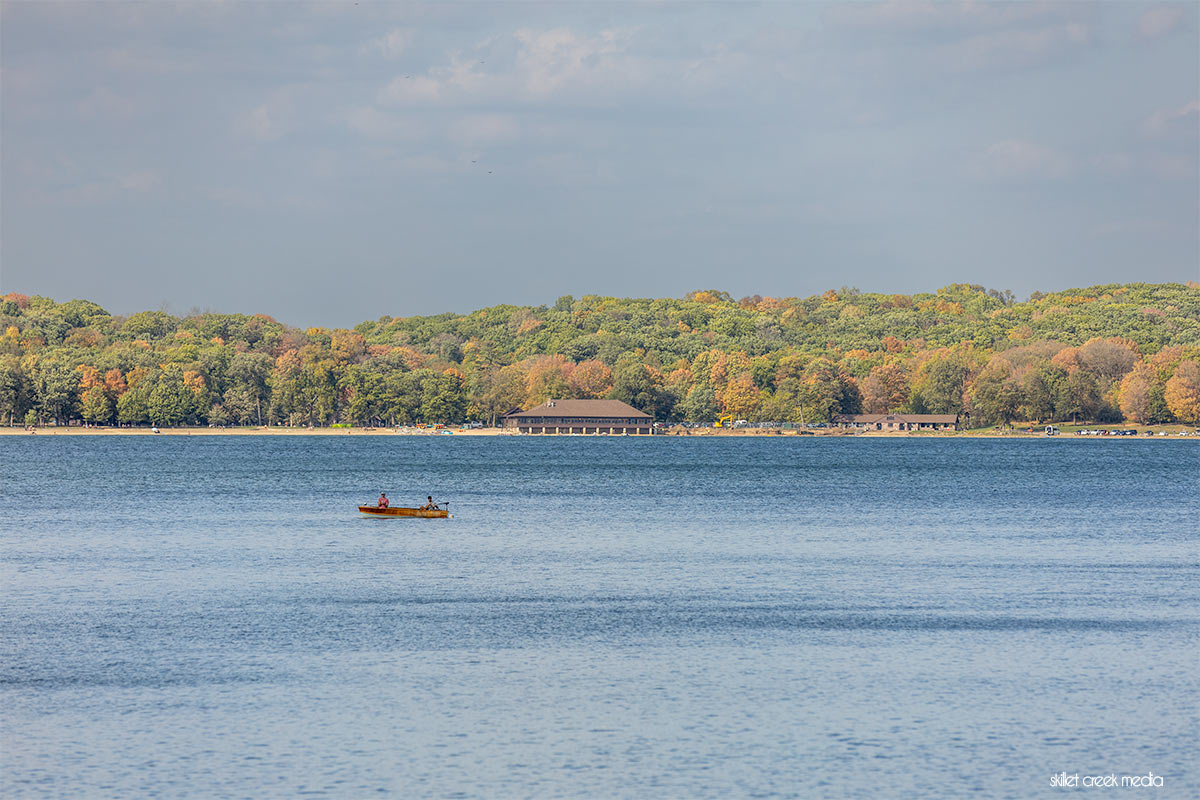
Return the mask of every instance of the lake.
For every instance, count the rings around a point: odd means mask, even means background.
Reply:
[[[928,439],[521,437],[75,437],[0,437],[0,794],[6,798],[253,797],[1033,797],[1059,794],[1054,775],[1161,776],[1162,787],[1122,796],[1191,798],[1200,794],[1200,534],[1200,448],[1193,442]],[[450,520],[368,519],[355,510],[384,490],[396,506],[449,499]]]

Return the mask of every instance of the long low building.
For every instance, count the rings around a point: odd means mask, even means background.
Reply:
[[[536,407],[523,411],[510,412],[502,417],[504,428],[514,428],[522,433],[553,434],[593,434],[600,433],[615,434],[648,435],[653,431],[653,417],[623,402],[616,400],[565,399],[561,400],[550,400]]]
[[[869,414],[843,415],[836,417],[834,421],[842,427],[851,427],[867,430],[897,431],[940,430],[958,430],[958,414],[895,414]]]

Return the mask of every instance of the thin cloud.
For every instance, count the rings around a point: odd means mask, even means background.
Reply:
[[[1144,121],[1141,127],[1142,132],[1148,136],[1155,137],[1161,137],[1177,132],[1185,132],[1195,134],[1197,130],[1197,121],[1200,117],[1200,100],[1193,100],[1178,107],[1157,110]]]
[[[1195,181],[1200,179],[1196,158],[1189,154],[1162,152],[1151,152],[1142,154],[1119,153],[1110,153],[1091,159],[1088,164],[1095,174],[1113,178],[1124,177],[1147,177],[1169,181],[1190,180]]]
[[[457,118],[449,125],[449,133],[456,142],[465,146],[481,146],[516,140],[520,136],[521,128],[515,115],[502,113],[472,113]]]
[[[390,105],[464,106],[482,104],[538,104],[569,94],[573,102],[586,102],[589,97],[608,96],[645,85],[655,77],[663,77],[654,69],[647,69],[632,52],[629,29],[605,29],[590,35],[566,28],[539,30],[521,27],[504,40],[491,39],[483,46],[451,54],[446,63],[430,68],[422,74],[396,75],[379,93],[379,102]],[[655,67],[671,66],[656,62]]]
[[[87,118],[106,120],[125,120],[137,115],[139,111],[139,104],[131,98],[117,93],[106,87],[98,87],[92,91],[76,105],[80,116]]]
[[[42,201],[69,206],[96,206],[115,201],[122,196],[146,194],[159,188],[164,180],[162,174],[156,170],[143,169],[104,175],[91,180],[87,180],[52,187],[39,194]]]
[[[1148,156],[1148,166],[1151,173],[1159,178],[1172,181],[1190,180],[1194,181],[1200,178],[1200,170],[1195,157],[1181,154],[1156,153]]]
[[[344,111],[344,124],[351,130],[366,138],[379,141],[408,141],[425,138],[429,132],[427,127],[420,124],[412,117],[390,113],[368,106],[359,106]]]
[[[1059,179],[1072,172],[1073,166],[1069,157],[1052,147],[1025,139],[1011,139],[992,143],[977,160],[974,171],[977,176],[996,179],[1032,178],[1037,179]]]
[[[454,93],[455,88],[459,89],[459,95],[465,84],[460,74],[456,80],[451,79],[448,69],[437,69],[426,75],[411,75],[398,76],[388,83],[379,93],[380,102],[390,105],[435,104],[450,98]]]
[[[1185,8],[1181,4],[1177,5],[1159,5],[1143,13],[1138,20],[1137,31],[1139,37],[1144,40],[1154,40],[1162,37],[1179,28],[1185,17]]]
[[[292,91],[285,89],[276,92],[265,102],[247,111],[235,120],[234,129],[237,134],[262,143],[278,141],[291,131],[295,112]]]
[[[1075,9],[1039,3],[937,2],[910,2],[906,0],[893,0],[880,3],[843,3],[834,5],[823,15],[827,24],[854,30],[898,33],[955,32],[966,33],[1010,28],[1034,22],[1044,24],[1045,20],[1076,13]]]
[[[614,57],[627,50],[627,34],[613,29],[602,30],[596,36],[586,36],[564,28],[543,31],[519,30],[513,35],[520,46],[516,58],[518,71],[522,74],[527,92],[534,97],[544,97],[577,83],[597,83],[600,76],[606,73],[623,73],[614,62]]]
[[[372,40],[362,48],[365,53],[378,55],[391,59],[397,58],[407,52],[414,38],[411,31],[404,29],[393,29],[382,36]]]
[[[127,191],[144,192],[157,188],[162,183],[162,174],[153,170],[138,170],[118,176],[117,185],[122,189]]]
[[[971,36],[944,49],[944,60],[955,67],[969,70],[1000,66],[1027,66],[1041,63],[1079,49],[1091,43],[1093,37],[1089,25],[1079,22],[1071,22],[1041,28],[992,32]]]

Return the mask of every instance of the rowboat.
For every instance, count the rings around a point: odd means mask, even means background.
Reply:
[[[447,518],[452,517],[447,509],[426,509],[399,507],[392,507],[382,508],[375,506],[358,506],[358,510],[362,513],[369,516],[409,517],[426,518]]]

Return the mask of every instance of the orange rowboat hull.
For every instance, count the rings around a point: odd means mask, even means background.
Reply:
[[[447,518],[451,516],[447,510],[441,509],[424,510],[415,508],[394,507],[384,508],[373,506],[359,506],[358,510],[364,514],[370,516],[405,517],[430,518]]]

